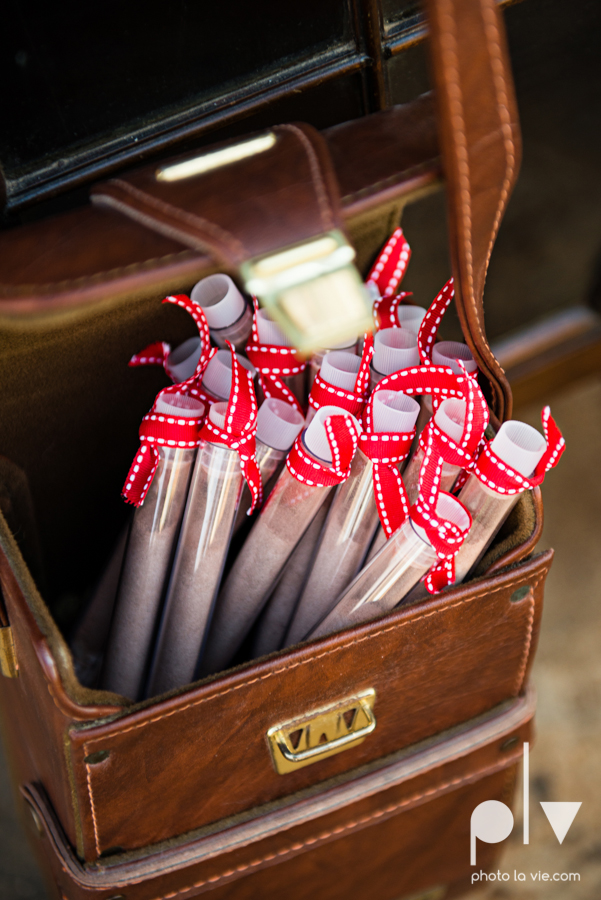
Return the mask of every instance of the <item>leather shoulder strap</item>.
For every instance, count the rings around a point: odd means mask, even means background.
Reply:
[[[447,192],[451,255],[456,291],[456,305],[466,339],[481,369],[491,381],[495,411],[502,422],[511,416],[511,390],[503,370],[492,353],[485,336],[483,308],[483,291],[490,255],[506,205],[517,176],[521,155],[520,133],[503,22],[495,0],[424,0],[430,28],[430,51],[438,108],[439,134]]]

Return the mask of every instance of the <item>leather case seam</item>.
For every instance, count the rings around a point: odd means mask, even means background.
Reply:
[[[301,850],[321,844],[329,839],[355,830],[364,826],[377,819],[391,815],[404,807],[414,804],[425,798],[468,783],[485,774],[493,774],[518,761],[521,756],[521,750],[496,764],[485,766],[460,778],[452,779],[428,790],[417,793],[394,804],[389,804],[381,809],[350,822],[293,844],[274,853],[269,854],[191,885],[174,892],[155,897],[154,900],[170,900],[208,884],[214,884],[267,862],[284,858]]]

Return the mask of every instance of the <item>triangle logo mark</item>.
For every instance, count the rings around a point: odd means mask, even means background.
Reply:
[[[562,844],[565,837],[571,826],[582,803],[580,802],[541,802],[541,806],[560,844]]]

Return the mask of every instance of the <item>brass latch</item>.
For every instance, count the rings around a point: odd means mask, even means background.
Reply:
[[[349,338],[354,339],[373,327],[371,299],[354,264],[355,251],[340,231],[335,230],[270,255],[255,259],[242,264],[240,270],[249,294],[255,294],[291,340],[293,346],[305,356],[317,349],[334,346]]]
[[[369,689],[358,694],[271,728],[267,733],[275,769],[280,774],[286,774],[360,744],[376,728],[376,720],[373,711],[375,700],[375,690]]]
[[[3,676],[10,678],[16,678],[18,675],[18,668],[15,647],[11,626],[0,627],[0,670]]]

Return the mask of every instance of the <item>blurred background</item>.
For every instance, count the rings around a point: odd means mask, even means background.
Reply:
[[[531,843],[525,850],[516,828],[502,863],[503,871],[579,871],[582,880],[571,885],[542,883],[491,885],[480,894],[483,898],[598,900],[601,894],[601,657],[599,652],[601,625],[601,314],[601,4],[596,0],[524,0],[504,5],[524,143],[522,170],[493,254],[485,296],[487,332],[515,390],[515,416],[539,426],[541,405],[549,403],[568,444],[560,466],[548,475],[544,486],[545,526],[541,548],[554,547],[557,555],[547,584],[545,614],[534,675],[539,697],[536,744],[531,753]],[[142,15],[134,0],[105,3],[102,9],[65,0],[50,5],[34,0],[8,0],[11,25],[0,35],[0,66],[2,70],[0,184],[6,199],[2,223],[7,228],[86,203],[89,181],[132,164],[141,155],[175,152],[278,122],[299,119],[323,128],[393,103],[407,102],[429,89],[424,24],[417,4],[403,0],[291,0],[285,5],[264,1],[261,16],[241,0],[228,0],[211,9],[204,4],[173,0],[166,18],[163,6],[150,0]],[[426,307],[449,276],[444,194],[440,191],[405,209],[402,225],[414,251],[405,286]],[[41,900],[46,896],[17,817],[4,765],[0,765],[0,896],[18,900]],[[584,802],[561,848],[538,802],[546,799]],[[458,325],[449,316],[443,338],[458,337]],[[380,16],[376,30],[366,22],[369,8]],[[155,64],[176,50],[176,66]],[[206,36],[223,35],[217,43]]]

